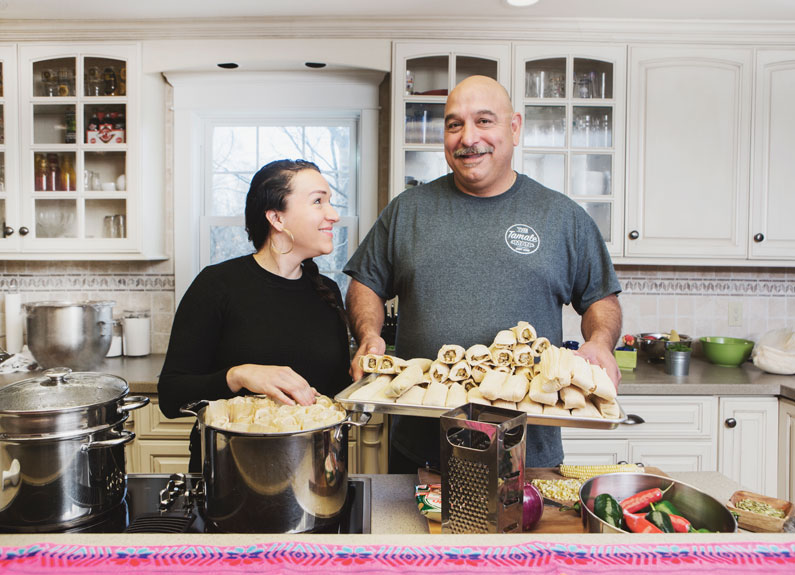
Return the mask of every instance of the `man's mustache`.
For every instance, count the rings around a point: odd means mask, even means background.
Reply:
[[[458,157],[472,155],[492,153],[495,149],[491,146],[474,146],[472,147],[467,147],[458,149],[453,152],[453,156],[457,158]]]

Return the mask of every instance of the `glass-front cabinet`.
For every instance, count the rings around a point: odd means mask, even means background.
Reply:
[[[9,133],[4,144],[0,141],[0,159],[6,159],[6,173],[19,171],[12,188],[7,180],[0,192],[0,209],[4,222],[3,251],[17,251],[27,254],[91,254],[136,252],[139,244],[138,183],[139,164],[138,155],[138,45],[19,45],[15,91],[20,97],[13,110],[9,109],[9,85],[5,83],[3,103],[6,122],[13,116],[18,118],[19,134],[12,137],[18,143],[19,158],[9,158]]]
[[[511,44],[488,45],[484,44],[439,44],[406,42],[396,43],[393,58],[393,156],[390,195],[391,199],[407,188],[431,181],[450,171],[444,158],[443,144],[444,109],[447,95],[457,83],[469,76],[482,75],[496,79],[509,90],[511,85]]]
[[[517,169],[546,186],[569,196],[580,204],[596,222],[612,255],[621,255],[623,246],[624,103],[626,56],[624,48],[576,46],[538,46],[518,45],[515,52],[513,107],[523,113],[523,136],[515,157]]]

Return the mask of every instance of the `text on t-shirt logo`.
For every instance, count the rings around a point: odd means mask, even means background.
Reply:
[[[536,251],[540,244],[540,238],[533,228],[524,224],[514,224],[506,230],[505,236],[505,240],[509,248],[519,254],[530,254]]]

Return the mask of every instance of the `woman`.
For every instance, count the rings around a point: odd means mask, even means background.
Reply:
[[[336,283],[320,274],[312,258],[333,251],[332,226],[340,217],[330,203],[331,193],[328,184],[315,164],[301,160],[279,160],[264,166],[253,178],[247,195],[245,213],[246,229],[257,253],[232,259],[203,269],[186,292],[176,312],[165,362],[158,384],[159,405],[166,418],[180,417],[180,406],[199,399],[212,400],[250,393],[267,395],[288,404],[311,405],[317,394],[333,395],[350,383],[348,338],[340,291]],[[191,454],[190,471],[201,471],[200,437],[195,427],[190,440]]]

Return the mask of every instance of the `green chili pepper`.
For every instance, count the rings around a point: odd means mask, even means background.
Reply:
[[[654,510],[646,514],[645,518],[651,523],[660,529],[663,533],[672,533],[675,531],[670,518],[667,513],[658,510]]]
[[[597,516],[607,523],[617,528],[622,529],[623,512],[621,507],[615,499],[606,492],[597,496],[594,502],[594,511]]]
[[[671,515],[675,515],[682,516],[682,515],[677,509],[671,501],[664,500],[654,504],[652,509],[662,511]]]

